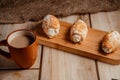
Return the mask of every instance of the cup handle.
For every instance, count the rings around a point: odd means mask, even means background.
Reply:
[[[0,55],[1,55],[7,58],[11,59],[11,54],[2,50],[1,48],[0,50]],[[8,46],[7,41],[6,40],[2,40],[1,42],[0,40],[0,46]]]

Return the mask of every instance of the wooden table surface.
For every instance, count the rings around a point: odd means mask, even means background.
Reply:
[[[51,48],[45,46],[39,45],[38,56],[36,61],[34,65],[29,69],[22,70],[12,61],[7,59],[0,55],[0,80],[41,80],[120,80],[120,65],[112,65],[98,61],[75,55],[65,52]],[[77,15],[73,15],[58,19],[68,22],[74,23],[79,18],[83,20],[87,23],[88,26],[91,26],[91,28],[99,29],[100,30],[109,31],[116,30],[120,32],[120,10],[116,10],[118,11],[108,12],[102,12],[93,14]],[[1,40],[5,39],[8,34],[13,31],[17,29],[25,28],[29,29],[33,29],[37,24],[38,23],[29,22],[25,22],[27,23],[19,24],[0,24],[0,40]],[[1,48],[6,51],[8,51],[9,50],[5,47],[0,47]]]

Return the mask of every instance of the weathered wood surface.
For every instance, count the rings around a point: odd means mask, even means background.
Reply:
[[[95,61],[90,59],[75,55],[67,53],[68,52],[65,52],[51,48],[45,47],[43,47],[43,54],[42,65],[41,80],[97,80],[97,76],[96,69]],[[63,19],[59,19],[62,20],[73,23],[78,19],[81,17],[84,21],[90,21],[89,20],[89,16],[87,15],[83,15],[85,16],[73,16],[67,17]],[[89,23],[87,22],[88,24],[89,27]]]
[[[93,28],[106,31],[111,31],[116,30],[120,32],[120,10],[112,12],[103,12],[105,13],[101,12],[103,13],[92,14],[91,17],[92,28]],[[100,80],[113,80],[111,79],[116,80],[120,80],[120,65],[112,65],[104,63],[98,61],[97,63],[98,67],[98,69]]]
[[[20,70],[14,62],[7,59],[1,56],[0,57],[0,80],[23,80],[113,80],[120,80],[120,65],[110,65],[108,64],[83,57],[75,55],[65,52],[51,48],[45,46],[41,46],[39,47],[38,58],[35,63],[32,67],[32,68],[25,70]],[[120,18],[120,10],[118,11],[111,12],[105,13],[99,13],[87,15],[81,15],[83,16],[75,15],[71,16],[60,19],[61,20],[73,23],[78,19],[80,18],[84,20],[87,24],[88,26],[92,26],[92,28],[93,28],[106,31],[116,30],[120,31],[120,22],[119,24]],[[0,40],[2,40],[12,31],[16,29],[24,28],[31,29],[36,25],[36,23],[32,23],[28,22],[29,23],[19,24],[0,24]],[[2,48],[3,50],[8,51],[7,48],[3,47]],[[16,69],[18,70],[15,70]]]
[[[0,71],[0,80],[38,80],[39,79],[38,75],[39,77],[39,70],[5,70],[3,71],[4,70]]]

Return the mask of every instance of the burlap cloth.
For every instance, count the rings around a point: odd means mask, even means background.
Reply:
[[[120,8],[120,0],[0,0],[0,23],[19,23],[24,22],[30,20],[38,20],[42,19],[45,15],[50,14],[55,15],[64,16],[72,14],[81,13],[92,13],[102,11],[110,11],[115,10]]]

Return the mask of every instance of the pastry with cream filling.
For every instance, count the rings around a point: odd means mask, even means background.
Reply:
[[[43,20],[44,20],[43,24],[42,25],[43,30],[48,37],[51,38],[52,38],[58,35],[60,30],[60,23],[58,19],[56,17],[52,15],[49,15],[45,16]]]
[[[119,32],[115,31],[113,31],[111,32],[106,34],[104,38],[103,39],[102,44],[102,48],[105,53],[110,53],[116,50],[120,45],[120,36]]]
[[[85,40],[88,32],[88,30],[87,26],[85,22],[79,19],[80,20],[77,20],[71,28],[70,31],[70,36],[71,40],[75,43],[80,43]]]

